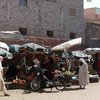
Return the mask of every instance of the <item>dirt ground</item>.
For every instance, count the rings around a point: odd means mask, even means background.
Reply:
[[[62,92],[58,92],[54,87],[51,93],[51,89],[50,88],[46,89],[43,91],[37,92],[29,91],[18,89],[7,90],[9,91],[7,92],[11,95],[8,97],[3,96],[1,92],[0,93],[0,100],[100,100],[100,82],[96,83],[91,83],[85,88],[87,89],[79,89],[79,86],[73,86],[66,88],[66,90]]]

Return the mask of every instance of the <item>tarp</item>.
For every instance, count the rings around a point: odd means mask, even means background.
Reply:
[[[69,41],[58,45],[53,47],[53,48],[50,49],[53,51],[62,50],[67,49],[71,47],[76,45],[81,44],[82,40],[82,38],[75,38],[77,39],[73,39]]]
[[[84,49],[84,52],[89,53],[100,53],[100,48],[96,48],[98,47],[94,48],[88,48]]]
[[[23,40],[24,38],[24,36],[18,31],[0,31],[0,40]]]
[[[13,57],[13,55],[9,52],[1,48],[0,49],[0,56],[6,57],[8,59],[12,59]]]
[[[12,44],[10,45],[9,46],[9,52],[14,53],[20,52],[19,51],[19,49],[21,46],[17,44]]]
[[[43,50],[45,52],[47,52],[47,49],[44,47],[38,44],[34,43],[25,43],[27,44],[23,44],[20,48],[20,49],[23,48],[29,49],[30,51]]]
[[[72,55],[79,58],[91,58],[91,55],[88,55],[84,53],[85,52],[78,50],[80,51],[72,51]]]

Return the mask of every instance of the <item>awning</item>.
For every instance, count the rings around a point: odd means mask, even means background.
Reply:
[[[78,50],[80,51],[72,51],[72,55],[75,57],[82,58],[91,58],[91,55],[88,55],[82,51]]]
[[[45,52],[47,52],[47,49],[44,47],[38,44],[34,43],[25,43],[27,44],[23,44],[20,48],[21,50],[21,48],[25,48],[31,51],[35,51],[40,50],[41,52],[41,50]]]
[[[6,43],[2,42],[0,42],[0,48],[5,49],[3,50],[9,51],[9,47]]]
[[[84,52],[89,53],[100,53],[100,48],[96,48],[98,47],[94,48],[88,48],[84,49]]]
[[[12,44],[10,45],[9,46],[9,52],[14,53],[18,53],[19,51],[19,49],[21,46],[17,44]]]
[[[62,50],[67,49],[71,47],[76,45],[81,44],[82,40],[82,38],[77,38],[72,40],[71,40],[67,42],[63,43],[53,47],[53,48],[50,49],[53,51]]]
[[[0,31],[0,40],[23,40],[24,38],[24,36],[18,31]]]
[[[0,56],[4,57],[8,59],[12,59],[13,57],[13,55],[9,52],[1,48],[0,49]]]

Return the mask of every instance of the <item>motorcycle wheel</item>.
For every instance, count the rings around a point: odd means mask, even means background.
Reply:
[[[37,78],[36,78],[32,80],[30,84],[31,89],[34,91],[38,91],[41,87],[41,81]]]
[[[54,78],[54,84],[55,88],[59,91],[63,91],[65,89],[66,85],[66,83],[64,79],[60,78],[56,78],[55,80]]]

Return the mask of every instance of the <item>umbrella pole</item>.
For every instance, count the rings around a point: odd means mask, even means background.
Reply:
[[[27,74],[27,70],[26,59],[26,55],[25,53],[24,60],[25,70]]]
[[[64,53],[66,58],[66,61],[68,61],[68,51],[64,49]]]
[[[68,50],[64,49],[64,53],[66,58],[67,65],[68,67],[68,61],[69,63],[68,56]]]

